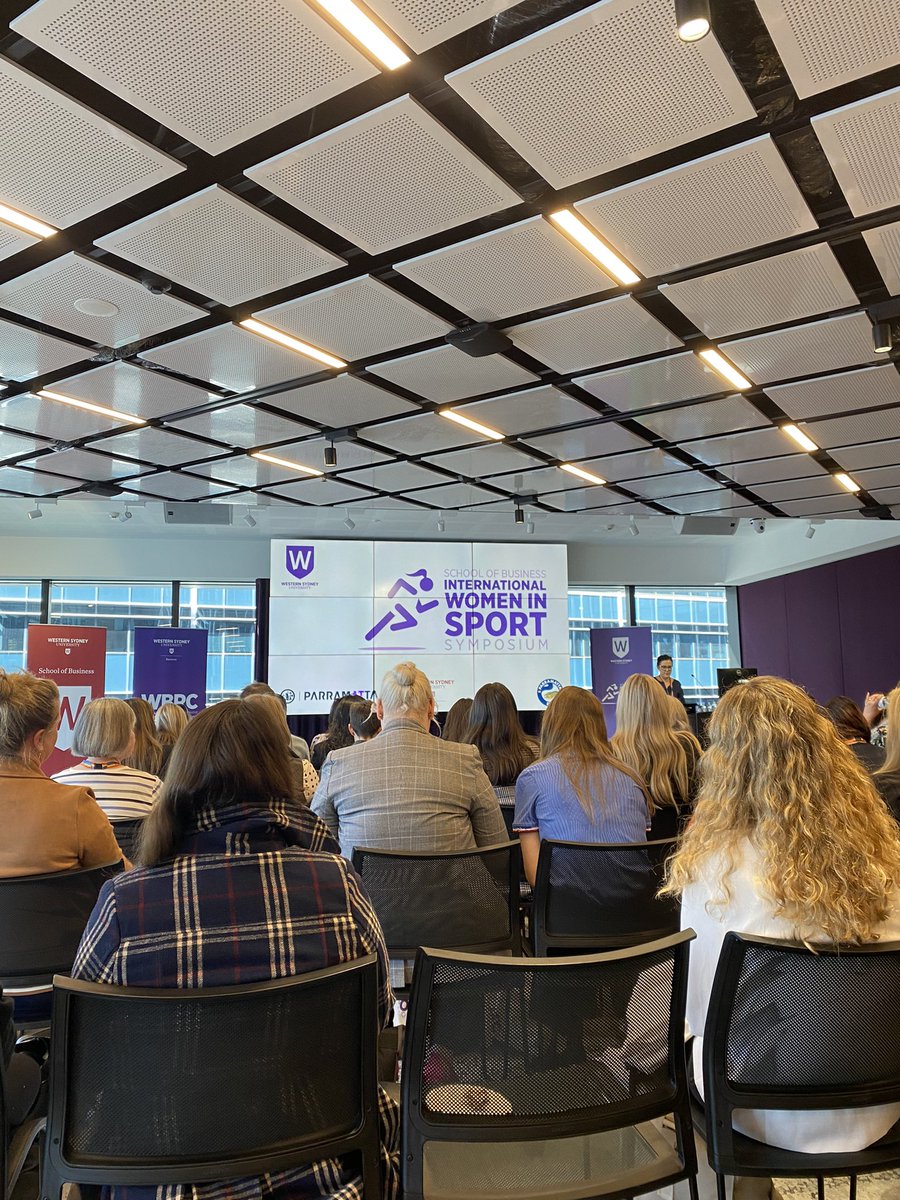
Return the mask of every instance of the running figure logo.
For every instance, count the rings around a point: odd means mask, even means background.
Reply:
[[[366,641],[370,643],[387,625],[393,633],[417,627],[418,622],[417,617],[406,604],[397,602],[365,636]],[[418,597],[420,591],[425,593],[432,592],[435,583],[428,575],[424,568],[409,573],[397,580],[388,592],[388,597],[392,599],[401,592],[405,592],[412,596]],[[426,600],[416,599],[415,613],[421,615],[438,606],[439,601],[435,599]]]

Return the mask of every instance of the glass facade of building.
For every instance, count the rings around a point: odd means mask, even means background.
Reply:
[[[729,633],[726,589],[722,587],[636,587],[635,592],[635,624],[653,626],[653,655],[670,654],[673,659],[673,676],[681,682],[686,701],[709,707],[718,697],[717,669],[729,666]]]
[[[627,591],[626,587],[609,587],[594,589],[570,589],[568,601],[569,627],[570,684],[591,688],[591,668],[589,630],[595,627],[620,627],[628,624],[628,612]]]
[[[256,595],[254,586],[237,584],[181,583],[180,588],[178,623],[180,627],[208,629],[207,700],[210,704],[236,694],[253,678],[255,628],[256,624]]]
[[[0,580],[0,667],[9,672],[23,669],[25,665],[26,631],[29,624],[39,623],[41,616],[41,581]]]

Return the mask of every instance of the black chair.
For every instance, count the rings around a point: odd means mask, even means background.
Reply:
[[[824,1177],[851,1176],[850,1199],[855,1200],[857,1175],[900,1167],[900,1141],[849,1153],[798,1153],[762,1143],[733,1130],[734,1109],[804,1110],[845,1109],[900,1102],[900,1032],[896,1004],[900,991],[900,942],[810,950],[801,944],[733,933],[726,934],[713,984],[704,1034],[703,1063],[705,1110],[695,1111],[701,1131],[705,1123],[709,1162],[717,1177],[718,1196],[725,1198],[725,1175],[817,1178],[820,1200],[824,1200]]]
[[[402,1082],[401,1129],[402,1186],[405,1200],[431,1200],[462,1196],[536,1198],[630,1197],[686,1178],[696,1200],[696,1162],[684,1054],[684,1020],[688,951],[693,930],[650,944],[600,955],[551,959],[480,957],[423,949],[417,958],[408,1023]],[[667,1114],[674,1118],[675,1146],[670,1145],[651,1122]],[[618,1008],[608,1001],[611,994],[625,998]]]
[[[107,866],[37,875],[0,879],[0,986],[10,994],[19,989],[45,986],[49,989],[55,975],[69,973],[85,927],[104,882],[123,869],[121,861]]]
[[[186,989],[122,988],[63,979],[55,979],[47,1147],[42,1194],[43,1200],[59,1200],[61,1183],[149,1186],[211,1182],[264,1175],[355,1152],[361,1153],[365,1196],[380,1197],[378,1098],[376,1075],[377,1007],[377,958],[372,954],[348,963],[298,976],[233,987]],[[320,1036],[328,1029],[338,1031],[335,1037]]]
[[[519,955],[521,946],[518,912],[521,851],[518,841],[460,852],[395,852],[365,847],[354,847],[352,862],[364,883],[384,933],[391,959],[414,959],[420,946],[427,945],[473,953],[496,954],[507,952]]]
[[[43,1131],[46,1125],[46,1117],[27,1118],[15,1130],[11,1130],[8,1124],[8,1117],[5,1070],[3,1064],[2,1054],[0,1054],[0,1136],[2,1140],[0,1147],[0,1200],[7,1200],[11,1196],[20,1175],[31,1146]]]
[[[143,824],[143,818],[125,820],[112,822],[113,832],[117,843],[125,858],[133,861],[136,838]]]
[[[536,954],[581,953],[633,946],[677,932],[680,926],[680,905],[677,900],[657,898],[657,892],[663,881],[664,864],[676,843],[672,840],[628,844],[596,844],[542,839],[535,882],[533,913]]]

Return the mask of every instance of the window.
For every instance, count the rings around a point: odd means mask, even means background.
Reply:
[[[599,589],[570,589],[568,602],[570,658],[570,684],[590,688],[592,681],[589,630],[594,627],[619,627],[628,625],[626,587],[611,587]]]
[[[26,631],[29,624],[39,623],[41,619],[41,583],[37,581],[0,580],[0,667],[9,672],[24,669],[26,658]]]
[[[681,682],[686,700],[703,705],[712,704],[718,697],[717,669],[729,666],[727,594],[725,588],[690,588],[636,587],[635,592],[636,624],[653,626],[653,655],[670,654],[673,659],[673,676]]]
[[[209,704],[237,694],[253,677],[256,612],[256,592],[253,584],[228,584],[182,583],[180,587],[179,626],[208,629],[207,700]]]
[[[107,629],[105,695],[127,697],[132,696],[133,664],[133,629],[139,626],[170,627],[172,614],[172,586],[168,583],[137,584],[125,583],[78,584],[52,582],[50,592],[50,623],[75,626],[101,626]]]

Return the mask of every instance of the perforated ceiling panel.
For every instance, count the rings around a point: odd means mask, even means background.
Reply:
[[[892,295],[900,294],[900,222],[896,222],[863,232],[863,236],[889,290]]]
[[[35,497],[53,495],[78,487],[80,482],[76,479],[67,479],[60,476],[24,468],[4,467],[0,472],[0,489],[13,493]]]
[[[781,457],[794,445],[786,435],[773,428],[759,431],[740,433],[727,437],[714,438],[693,442],[689,452],[700,461],[710,466],[722,467],[728,475],[728,465],[771,457]]]
[[[849,416],[812,421],[806,428],[806,432],[820,445],[830,450],[835,445],[862,443],[900,437],[900,406],[868,413],[860,413]]]
[[[851,495],[846,493],[842,496],[824,497],[785,502],[779,505],[786,515],[798,517],[810,517],[835,515],[844,518],[858,517],[860,512],[860,505]]]
[[[817,228],[817,224],[773,141],[766,135],[581,201],[574,207],[642,273],[650,277],[727,256]]]
[[[0,377],[10,380],[25,381],[41,375],[56,371],[92,357],[92,351],[70,342],[47,335],[10,321],[0,320]]]
[[[670,285],[661,285],[660,291],[712,339],[771,325],[800,320],[825,311],[858,304],[857,296],[840,267],[831,249],[826,245],[816,245]]]
[[[489,498],[496,498],[489,490],[473,484],[453,483],[437,487],[406,493],[405,498],[412,499],[439,509],[454,509],[474,504]]]
[[[0,107],[5,127],[16,135],[4,138],[0,167],[0,198],[14,207],[62,229],[115,204],[183,171],[184,166],[4,58],[0,58]],[[109,43],[104,35],[97,44],[102,49]]]
[[[481,22],[485,21],[514,6],[519,0],[369,0],[368,7],[413,50],[420,53]]]
[[[345,260],[334,255],[225,189],[216,185],[96,241],[96,245],[225,305],[234,305],[313,277],[345,264]]]
[[[718,435],[732,431],[761,427],[768,424],[768,420],[751,404],[740,395],[733,395],[722,399],[665,411],[650,413],[641,418],[641,424],[671,442]]]
[[[171,472],[164,472],[154,475],[146,475],[129,481],[128,488],[160,498],[184,501],[198,500],[222,493],[228,489],[224,486],[188,475]]]
[[[784,502],[812,497],[832,497],[839,494],[847,495],[829,475],[824,474],[819,477],[811,477],[768,484],[757,485],[754,490],[763,500],[778,505]]]
[[[346,478],[348,482],[359,483],[376,490],[387,491],[403,491],[435,485],[445,481],[444,477],[424,465],[418,465],[410,463],[387,463],[348,472]]]
[[[900,59],[900,3],[895,0],[790,0],[756,0],[759,8],[798,94],[807,97],[895,65]]]
[[[336,479],[323,478],[317,479],[302,480],[269,489],[272,495],[298,500],[304,503],[318,506],[322,505],[362,503],[369,507],[377,507],[379,501],[371,499],[373,494],[366,489]]]
[[[363,380],[347,375],[341,375],[336,378],[270,396],[267,403],[290,415],[336,429],[358,425],[405,413],[418,411],[417,406]]]
[[[39,439],[29,437],[19,436],[0,428],[0,460],[8,460],[21,457],[30,452],[43,447],[46,444]]]
[[[604,0],[585,10],[447,76],[448,83],[554,187],[562,188],[752,118],[756,114],[714,37],[688,45],[672,35],[672,13],[656,0]]]
[[[452,326],[374,278],[367,276],[256,313],[264,322],[350,361],[393,350],[443,336]]]
[[[475,359],[451,346],[445,346],[369,367],[370,372],[435,402],[447,402],[496,391],[537,381],[537,376],[498,354]]]
[[[592,456],[618,453],[646,445],[640,438],[613,422],[605,422],[527,439],[529,444],[544,452],[564,460],[577,460]]]
[[[494,443],[484,444],[429,457],[426,461],[450,473],[468,476],[476,479],[486,475],[514,470],[526,470],[535,464],[535,458],[509,445]]]
[[[126,275],[101,265],[79,254],[69,253],[0,285],[0,306],[12,312],[103,345],[115,347],[123,346],[205,316],[207,311],[167,295],[154,295]],[[115,306],[116,312],[108,316],[95,316],[77,310],[73,305],[81,299],[104,300]]]
[[[177,466],[196,461],[216,452],[213,447],[188,437],[178,436],[158,428],[139,428],[99,440],[92,445],[92,449],[139,460],[145,463],[169,466]]]
[[[793,419],[805,419],[888,405],[900,405],[900,375],[892,365],[883,365],[767,388],[770,397]]]
[[[18,32],[213,155],[299,113],[304,112],[377,73],[377,69],[308,6],[283,0],[196,0],[175,10],[164,0],[109,7],[107,0],[41,0],[11,24]]]
[[[61,394],[81,399],[146,420],[197,407],[210,400],[209,394],[188,384],[177,381],[123,362],[116,362],[55,383],[52,388]]]
[[[245,172],[252,179],[370,253],[379,253],[520,203],[520,196],[409,96],[404,96]],[[365,189],[357,186],[360,179],[366,179]]]
[[[859,215],[877,211],[900,203],[900,87],[866,100],[857,102],[812,119],[812,125],[824,149],[853,213]]]
[[[610,481],[628,487],[631,480],[642,479],[658,475],[669,475],[689,471],[686,466],[662,450],[651,448],[638,452],[594,459],[584,465]]]
[[[389,422],[367,431],[366,439],[407,455],[417,455],[464,446],[479,441],[478,435],[453,422],[428,413]]]
[[[841,445],[833,448],[833,453],[842,466],[851,471],[886,466],[893,466],[900,462],[900,440],[889,440],[870,444],[850,445]]]
[[[669,496],[663,502],[666,507],[682,515],[703,514],[712,514],[730,516],[740,519],[744,519],[764,514],[764,510],[752,505],[743,497],[728,489],[723,488],[715,491],[698,493],[686,496]]]
[[[66,476],[72,479],[90,481],[111,480],[138,474],[143,470],[140,465],[84,450],[73,449],[42,456],[29,461],[29,465],[39,470]]]
[[[0,260],[7,258],[35,244],[39,239],[30,236],[0,221]]]
[[[277,442],[296,438],[305,432],[314,433],[314,427],[280,417],[250,405],[234,405],[229,407],[211,411],[173,423],[172,428],[200,435],[230,445],[246,448],[258,447]]]
[[[271,384],[299,378],[323,370],[321,365],[233,325],[226,324],[179,340],[154,350],[143,353],[140,357],[192,378],[241,393]]]
[[[679,340],[630,296],[622,296],[505,329],[517,346],[560,373],[566,373],[661,352],[681,345]]]
[[[607,291],[616,286],[611,278],[541,217],[535,217],[500,230],[480,235],[447,248],[396,264],[396,270],[476,320],[495,320],[523,313],[593,293]]]
[[[724,473],[736,483],[743,486],[750,487],[760,484],[796,478],[823,476],[824,470],[813,458],[805,454],[794,453],[780,457],[732,465],[724,468]]]
[[[869,490],[900,486],[900,464],[856,472],[855,477],[857,482],[861,484]]]
[[[797,376],[837,370],[866,363],[874,358],[871,323],[865,313],[852,314],[724,343],[721,348],[728,358],[751,379],[761,384],[790,379]]]
[[[667,496],[686,495],[719,490],[721,485],[696,471],[688,471],[672,475],[650,476],[643,479],[630,481],[626,486],[631,491],[644,498],[664,502]]]
[[[0,421],[10,428],[34,433],[52,440],[72,441],[109,430],[122,428],[122,422],[52,400],[44,400],[27,393],[0,400]]]
[[[688,352],[578,378],[574,382],[592,395],[621,411],[633,411],[652,406],[716,394],[725,390],[724,382],[716,375],[693,353]]]
[[[563,426],[596,418],[596,412],[583,403],[553,387],[542,387],[532,390],[457,406],[455,411],[509,435],[523,435],[541,430],[553,430]]]
[[[298,470],[263,462],[248,456],[239,455],[231,458],[223,458],[193,467],[193,473],[221,481],[235,487],[255,487],[284,482],[301,474]],[[319,464],[313,461],[313,455],[306,456],[301,453],[295,455],[293,460],[301,465],[317,468]]]

